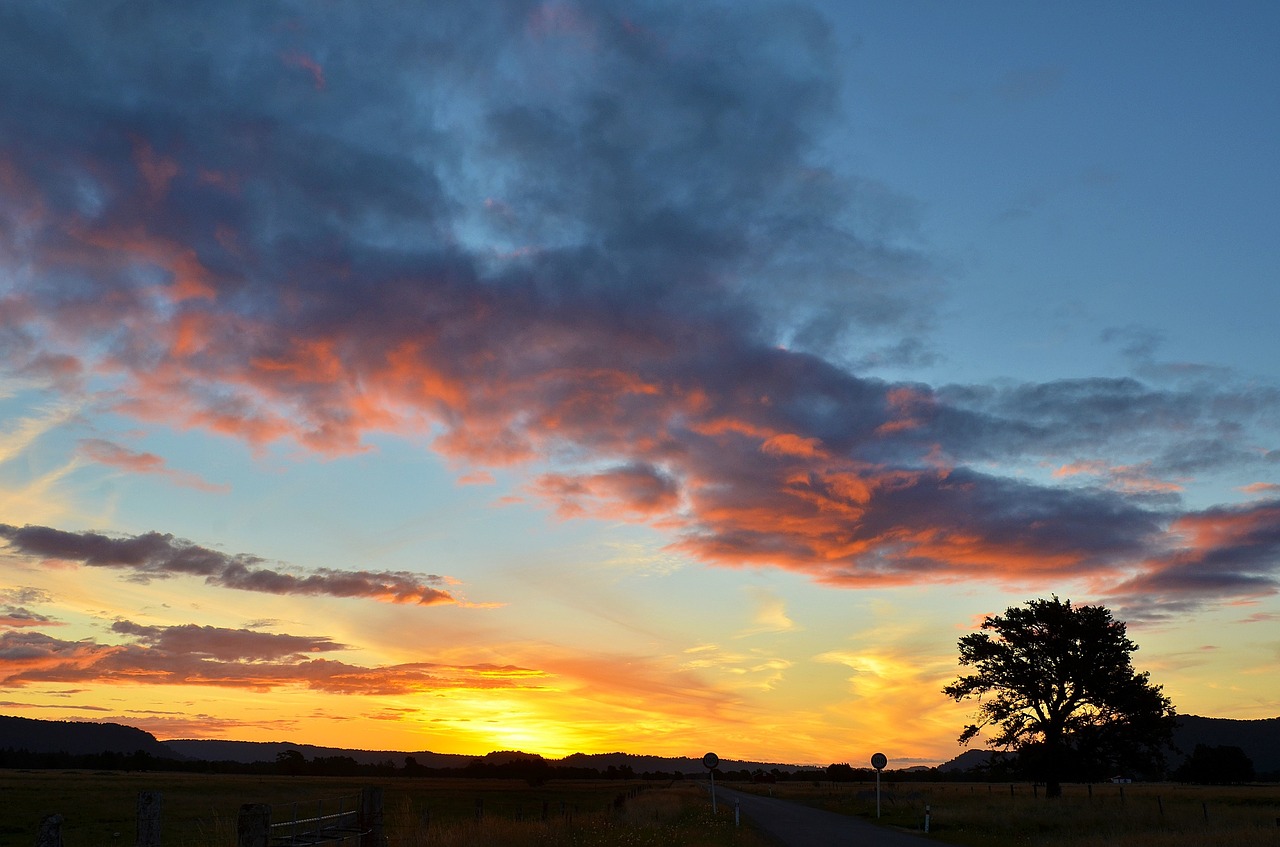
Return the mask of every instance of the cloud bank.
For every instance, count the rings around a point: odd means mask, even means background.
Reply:
[[[1278,501],[1190,506],[1182,491],[1200,475],[1274,475],[1276,388],[1223,381],[1163,383],[1101,377],[1041,384],[932,386],[879,380],[853,363],[927,361],[940,276],[913,244],[909,204],[835,166],[823,151],[838,98],[837,52],[821,17],[791,5],[757,4],[728,14],[695,4],[447,3],[370,15],[274,3],[115,7],[79,2],[71,14],[29,4],[0,9],[0,213],[0,352],[12,370],[141,420],[224,433],[257,445],[287,439],[326,455],[361,450],[369,433],[429,433],[438,452],[476,469],[526,465],[532,490],[561,514],[652,522],[684,553],[711,564],[788,568],[840,587],[976,579],[1025,586],[1083,579],[1100,594],[1173,610],[1276,591]],[[453,598],[412,574],[322,571],[300,577],[151,533],[131,539],[8,526],[4,535],[19,551],[156,576],[187,572],[228,588],[433,603]],[[87,445],[97,460],[136,466],[147,456]],[[1094,473],[1055,478],[1029,470],[1088,466]]]

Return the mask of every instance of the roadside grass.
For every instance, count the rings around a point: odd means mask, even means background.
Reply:
[[[0,847],[33,847],[40,819],[55,812],[64,816],[62,831],[66,847],[131,847],[135,839],[137,794],[154,790],[163,793],[162,842],[166,847],[234,847],[240,805],[265,802],[285,815],[292,805],[357,794],[363,786],[376,785],[383,788],[385,829],[391,847],[448,847],[502,845],[513,847],[581,847],[687,845],[691,847],[764,847],[768,843],[747,825],[735,829],[731,816],[712,817],[705,793],[694,784],[609,781],[553,781],[533,787],[521,781],[413,778],[349,778],[31,770],[0,772]]]
[[[527,847],[711,847],[765,847],[769,843],[747,825],[736,829],[729,815],[712,816],[706,793],[694,785],[677,783],[669,787],[660,787],[642,791],[620,808],[534,822],[505,819],[486,819],[480,822],[457,820],[427,827],[415,826],[411,816],[408,826],[388,820],[388,836],[392,847]]]
[[[1051,802],[1044,799],[1043,789],[1027,784],[993,784],[883,782],[880,824],[921,832],[927,810],[930,818],[930,837],[938,842],[975,847],[1245,847],[1280,844],[1280,784],[1220,787],[1191,786],[1171,783],[1063,785],[1063,797]],[[875,783],[792,783],[745,789],[875,821],[876,814]]]

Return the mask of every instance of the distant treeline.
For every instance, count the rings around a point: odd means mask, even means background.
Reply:
[[[112,751],[90,754],[33,751],[11,748],[0,749],[0,769],[55,769],[351,777],[415,777],[475,779],[518,779],[537,786],[551,780],[631,780],[670,781],[706,777],[674,771],[648,770],[638,773],[628,766],[599,768],[558,765],[532,755],[515,756],[499,762],[477,758],[463,767],[437,768],[421,766],[411,755],[398,763],[392,759],[374,763],[362,763],[349,756],[318,756],[308,759],[297,750],[282,751],[274,761],[245,762],[180,759],[156,756],[142,749],[129,753]],[[1255,774],[1251,761],[1237,748],[1197,746],[1194,756],[1168,776],[1180,782],[1218,783],[1279,780],[1280,774]],[[874,769],[856,768],[846,763],[833,763],[825,768],[716,770],[716,779],[728,782],[775,783],[793,781],[874,782]],[[896,782],[1003,782],[1035,778],[1020,771],[1014,759],[997,760],[983,767],[962,771],[941,771],[935,767],[885,771],[884,777]]]
[[[349,756],[317,756],[308,760],[300,751],[290,750],[280,753],[275,760],[246,763],[234,761],[183,760],[156,756],[144,750],[127,753],[112,751],[93,754],[72,754],[64,752],[35,752],[10,747],[0,750],[0,769],[62,769],[177,772],[229,774],[358,777],[411,777],[501,779],[520,779],[537,785],[550,780],[600,779],[669,781],[696,778],[679,771],[648,770],[637,773],[628,765],[599,768],[558,765],[536,756],[516,756],[496,762],[478,758],[461,768],[435,768],[422,766],[410,755],[400,762],[390,759],[375,763],[362,763]],[[716,778],[728,782],[767,782],[874,779],[874,772],[868,769],[854,769],[846,764],[834,764],[825,769],[809,768],[797,770],[765,769],[716,770]],[[941,776],[933,769],[926,771],[893,772],[894,779],[937,779]]]
[[[90,754],[73,754],[65,752],[35,752],[10,747],[0,750],[0,769],[62,769],[268,775],[291,775],[353,777],[429,777],[440,778],[519,779],[538,784],[554,779],[681,780],[686,776],[678,772],[647,771],[637,774],[629,767],[610,766],[606,769],[553,765],[538,757],[523,757],[495,763],[479,759],[459,768],[430,768],[419,765],[411,755],[399,763],[391,759],[375,763],[362,763],[349,756],[319,756],[309,759],[297,751],[282,752],[275,760],[246,763],[234,761],[183,760],[155,756],[143,750],[126,753],[114,751]]]

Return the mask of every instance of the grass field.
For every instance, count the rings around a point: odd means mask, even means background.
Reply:
[[[365,785],[382,786],[389,847],[561,847],[722,847],[764,847],[767,842],[747,826],[735,829],[726,806],[713,820],[705,791],[691,783],[660,784],[612,781],[554,781],[538,788],[513,780],[357,779],[305,777],[54,771],[0,771],[0,847],[33,847],[40,818],[54,812],[64,816],[64,847],[133,847],[136,799],[143,790],[163,793],[162,842],[165,847],[234,847],[240,805],[266,802],[287,816],[290,804],[358,794]],[[885,783],[883,787],[881,823],[919,831],[929,810],[931,838],[939,843],[991,847],[1243,847],[1280,844],[1280,785],[1197,787],[1168,784],[1066,785],[1062,799],[1048,803],[1027,784]],[[874,820],[875,783],[802,783],[736,787]],[[477,821],[477,800],[482,804],[482,818]],[[629,798],[615,807],[619,793]]]
[[[234,847],[240,805],[266,802],[286,816],[292,804],[357,794],[367,784],[383,787],[385,824],[390,847],[486,847],[492,845],[551,847],[584,847],[689,845],[693,847],[764,847],[765,842],[748,827],[736,828],[726,812],[712,820],[705,793],[697,785],[608,781],[553,781],[538,788],[513,780],[347,779],[342,778],[65,771],[0,771],[0,847],[34,847],[39,822],[46,814],[62,814],[64,847],[134,847],[137,795],[146,790],[163,794],[162,837],[163,847]],[[631,795],[621,807],[615,805],[619,794]],[[477,821],[477,800],[482,804],[482,818]]]
[[[1280,784],[1204,788],[1174,784],[1063,785],[1064,797],[1049,803],[1031,784],[882,783],[881,823],[920,831],[928,810],[931,838],[939,842],[976,847],[1223,847],[1280,846]],[[875,783],[804,783],[749,787],[745,789],[869,819],[876,818]]]

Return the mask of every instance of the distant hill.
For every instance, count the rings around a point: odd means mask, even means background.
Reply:
[[[585,754],[575,753],[560,759],[552,759],[518,751],[496,751],[480,756],[428,752],[371,751],[279,742],[247,742],[216,740],[172,740],[164,743],[178,753],[188,758],[212,761],[231,761],[245,764],[264,761],[274,761],[281,752],[295,749],[309,759],[320,757],[347,756],[362,764],[376,764],[391,760],[398,767],[403,767],[406,756],[412,756],[419,766],[430,768],[462,768],[475,761],[496,765],[522,758],[542,758],[551,766],[590,768],[606,771],[610,766],[620,769],[630,767],[634,773],[657,772],[692,774],[707,773],[700,758],[647,756],[624,753]],[[749,770],[778,768],[787,771],[796,770],[797,766],[734,760],[721,760],[720,770]]]
[[[412,756],[420,766],[430,768],[461,768],[475,760],[476,756],[437,753],[426,751],[411,752],[393,751],[377,751],[319,746],[286,742],[255,742],[198,739],[194,740],[171,740],[163,743],[175,752],[189,758],[208,761],[228,761],[247,764],[258,762],[274,762],[280,753],[295,749],[309,760],[321,757],[326,758],[340,756],[350,757],[360,764],[378,764],[390,760],[398,767],[404,767],[405,757]]]
[[[691,774],[703,774],[707,772],[700,758],[647,756],[617,752],[600,754],[586,754],[576,753],[552,763],[567,766],[593,768],[604,772],[611,766],[616,768],[629,767],[637,774],[648,772],[659,772]],[[721,759],[718,770],[725,771],[769,769],[776,768],[783,771],[793,771],[803,767],[791,764],[766,763],[738,760],[727,760]]]
[[[938,766],[939,772],[945,773],[962,772],[985,766],[990,762],[992,755],[997,751],[975,749],[965,751],[953,759]]]
[[[1203,744],[1207,746],[1239,746],[1253,762],[1256,771],[1259,775],[1280,773],[1280,717],[1257,720],[1242,720],[1179,715],[1179,727],[1174,734],[1174,743],[1182,755],[1171,757],[1171,764],[1175,765],[1192,752],[1196,744]]]
[[[247,763],[274,762],[282,751],[296,750],[309,760],[346,756],[365,766],[389,761],[401,768],[409,756],[424,768],[463,768],[477,760],[492,764],[534,754],[505,751],[478,756],[417,751],[374,751],[291,743],[286,741],[256,742],[197,739],[158,741],[151,733],[121,724],[41,720],[0,715],[0,749],[23,750],[38,754],[59,753],[90,755],[112,752],[129,755],[139,751],[161,758]],[[1169,758],[1169,767],[1176,767],[1197,745],[1241,747],[1252,760],[1259,776],[1280,774],[1280,717],[1258,720],[1240,720],[1181,715],[1174,736],[1175,752]],[[659,772],[699,775],[707,773],[699,758],[648,756],[617,752],[598,754],[573,754],[562,759],[546,759],[548,765],[596,769],[604,773],[611,766],[617,769],[630,768],[635,774]],[[986,763],[992,751],[968,750],[938,768],[942,772],[965,771]],[[812,770],[811,766],[721,759],[720,770]]]
[[[158,758],[180,758],[179,754],[155,738],[152,734],[133,727],[112,723],[56,721],[0,716],[0,749],[25,750],[32,753],[65,753],[73,755],[92,755],[111,752],[129,755],[141,750]]]

